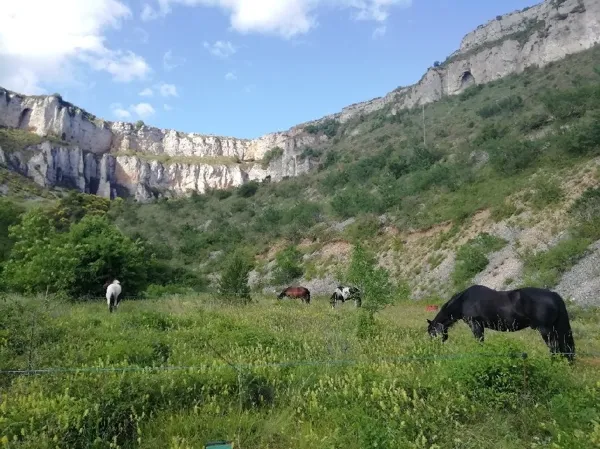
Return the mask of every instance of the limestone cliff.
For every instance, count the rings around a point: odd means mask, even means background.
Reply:
[[[42,144],[17,153],[3,154],[3,158],[11,168],[33,179],[43,186],[62,185],[66,182],[73,188],[107,197],[132,196],[139,200],[147,200],[161,195],[172,196],[186,194],[192,190],[203,192],[209,189],[222,189],[240,185],[249,180],[262,180],[268,177],[275,181],[287,176],[296,176],[310,171],[311,161],[300,156],[304,147],[318,143],[323,137],[305,133],[301,129],[269,134],[253,140],[202,135],[135,125],[129,123],[104,121],[64,101],[58,96],[24,96],[1,89],[0,94],[0,126],[27,130],[42,136],[53,136],[65,145]],[[269,150],[280,147],[283,153],[263,168],[261,162]]]
[[[519,73],[531,66],[541,67],[575,53],[591,48],[600,42],[600,0],[546,0],[538,5],[498,17],[479,27],[464,37],[458,50],[442,63],[429,69],[416,85],[399,88],[383,97],[348,106],[339,113],[324,118],[344,122],[357,115],[370,113],[389,105],[393,113],[398,110],[436,101],[447,95],[459,94],[472,84],[484,84],[514,73]]]
[[[26,96],[0,89],[0,126],[32,131],[41,136],[53,136],[65,145],[47,143],[16,153],[0,155],[9,166],[44,185],[59,185],[67,181],[73,187],[108,197],[131,195],[142,201],[161,195],[182,195],[191,190],[203,192],[209,189],[237,186],[249,180],[279,179],[303,174],[311,170],[311,160],[302,157],[303,148],[321,144],[329,139],[323,134],[306,132],[307,122],[287,131],[273,133],[251,140],[186,133],[120,122],[104,121],[55,96]],[[532,66],[542,66],[593,46],[600,42],[600,0],[547,0],[535,6],[499,17],[469,33],[463,39],[460,48],[445,61],[429,69],[418,83],[412,86],[399,88],[383,97],[348,106],[339,113],[311,122],[315,124],[330,120],[345,122],[355,116],[389,107],[390,113],[439,100],[444,96],[458,94],[470,85],[489,82]],[[275,147],[281,148],[264,169],[261,161]]]

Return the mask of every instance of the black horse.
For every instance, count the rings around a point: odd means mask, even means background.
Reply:
[[[447,302],[443,305],[434,319],[428,321],[428,332],[431,337],[442,334],[442,341],[446,341],[448,337],[448,328],[461,319],[470,326],[474,336],[482,342],[484,341],[484,328],[498,331],[511,332],[517,331],[530,327],[539,331],[552,354],[559,352],[572,363],[575,355],[575,346],[566,305],[560,295],[547,289],[529,287],[506,291],[497,291],[481,285],[474,285],[456,294]]]

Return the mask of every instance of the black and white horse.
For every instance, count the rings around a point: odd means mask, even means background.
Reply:
[[[347,286],[343,286],[339,285],[335,290],[330,298],[330,303],[332,308],[335,308],[337,302],[340,301],[343,303],[350,299],[354,299],[355,305],[357,307],[361,307],[362,302],[361,297],[360,290],[355,287]]]
[[[108,308],[110,313],[117,309],[120,302],[118,298],[121,293],[122,289],[119,281],[115,279],[110,283],[105,284],[106,290],[106,296]]]

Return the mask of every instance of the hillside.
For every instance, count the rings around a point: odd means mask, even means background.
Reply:
[[[126,234],[146,240],[161,260],[174,267],[184,267],[213,280],[230,251],[240,247],[255,256],[256,268],[250,279],[255,289],[276,285],[270,292],[289,282],[301,282],[318,293],[328,293],[343,277],[340,271],[347,264],[351,245],[358,241],[377,251],[381,264],[389,269],[399,283],[408,283],[413,299],[438,294],[444,296],[474,279],[498,289],[525,283],[555,287],[598,238],[597,194],[599,141],[597,115],[600,109],[600,48],[594,48],[541,68],[505,78],[426,106],[423,111],[408,109],[391,116],[386,109],[358,117],[331,128],[332,142],[324,147],[305,147],[302,155],[314,161],[318,170],[305,176],[274,183],[249,182],[233,190],[216,190],[182,199],[161,199],[154,204],[141,204],[130,199],[114,204],[108,215]],[[560,293],[583,302],[596,301],[594,291],[598,275],[583,266],[575,266],[576,279],[564,286]],[[0,135],[13,140],[20,130],[0,130]]]
[[[340,278],[339,269],[347,263],[352,242],[361,241],[377,251],[382,264],[410,284],[414,298],[450,292],[480,273],[478,280],[499,288],[525,282],[556,287],[562,275],[583,256],[588,245],[598,239],[595,210],[599,147],[597,117],[600,107],[600,70],[598,66],[599,47],[540,69],[531,69],[484,86],[474,86],[462,94],[425,107],[425,147],[421,111],[408,111],[389,118],[383,110],[342,124],[329,149],[306,149],[307,155],[319,159],[319,172],[274,184],[248,184],[232,191],[218,191],[181,200],[161,200],[151,205],[129,204],[122,214],[115,217],[117,225],[160,245],[175,260],[194,265],[207,274],[217,271],[225,254],[240,246],[257,255],[258,267],[252,278],[257,287],[293,281],[285,276],[272,279],[278,270],[277,253],[289,254],[305,275],[301,282],[325,294]],[[468,249],[488,233],[503,242],[491,244],[492,251],[475,244],[475,255]],[[563,291],[568,298],[575,292]]]

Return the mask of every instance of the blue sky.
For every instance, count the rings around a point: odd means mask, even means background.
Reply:
[[[64,99],[106,119],[135,121],[141,118],[150,125],[183,131],[248,138],[253,138],[338,111],[344,106],[383,95],[396,87],[415,83],[435,60],[441,61],[458,47],[464,34],[498,15],[538,3],[524,0],[99,0],[21,0],[0,11],[0,86],[24,93],[61,93]],[[38,33],[28,33],[26,29],[37,29]]]

